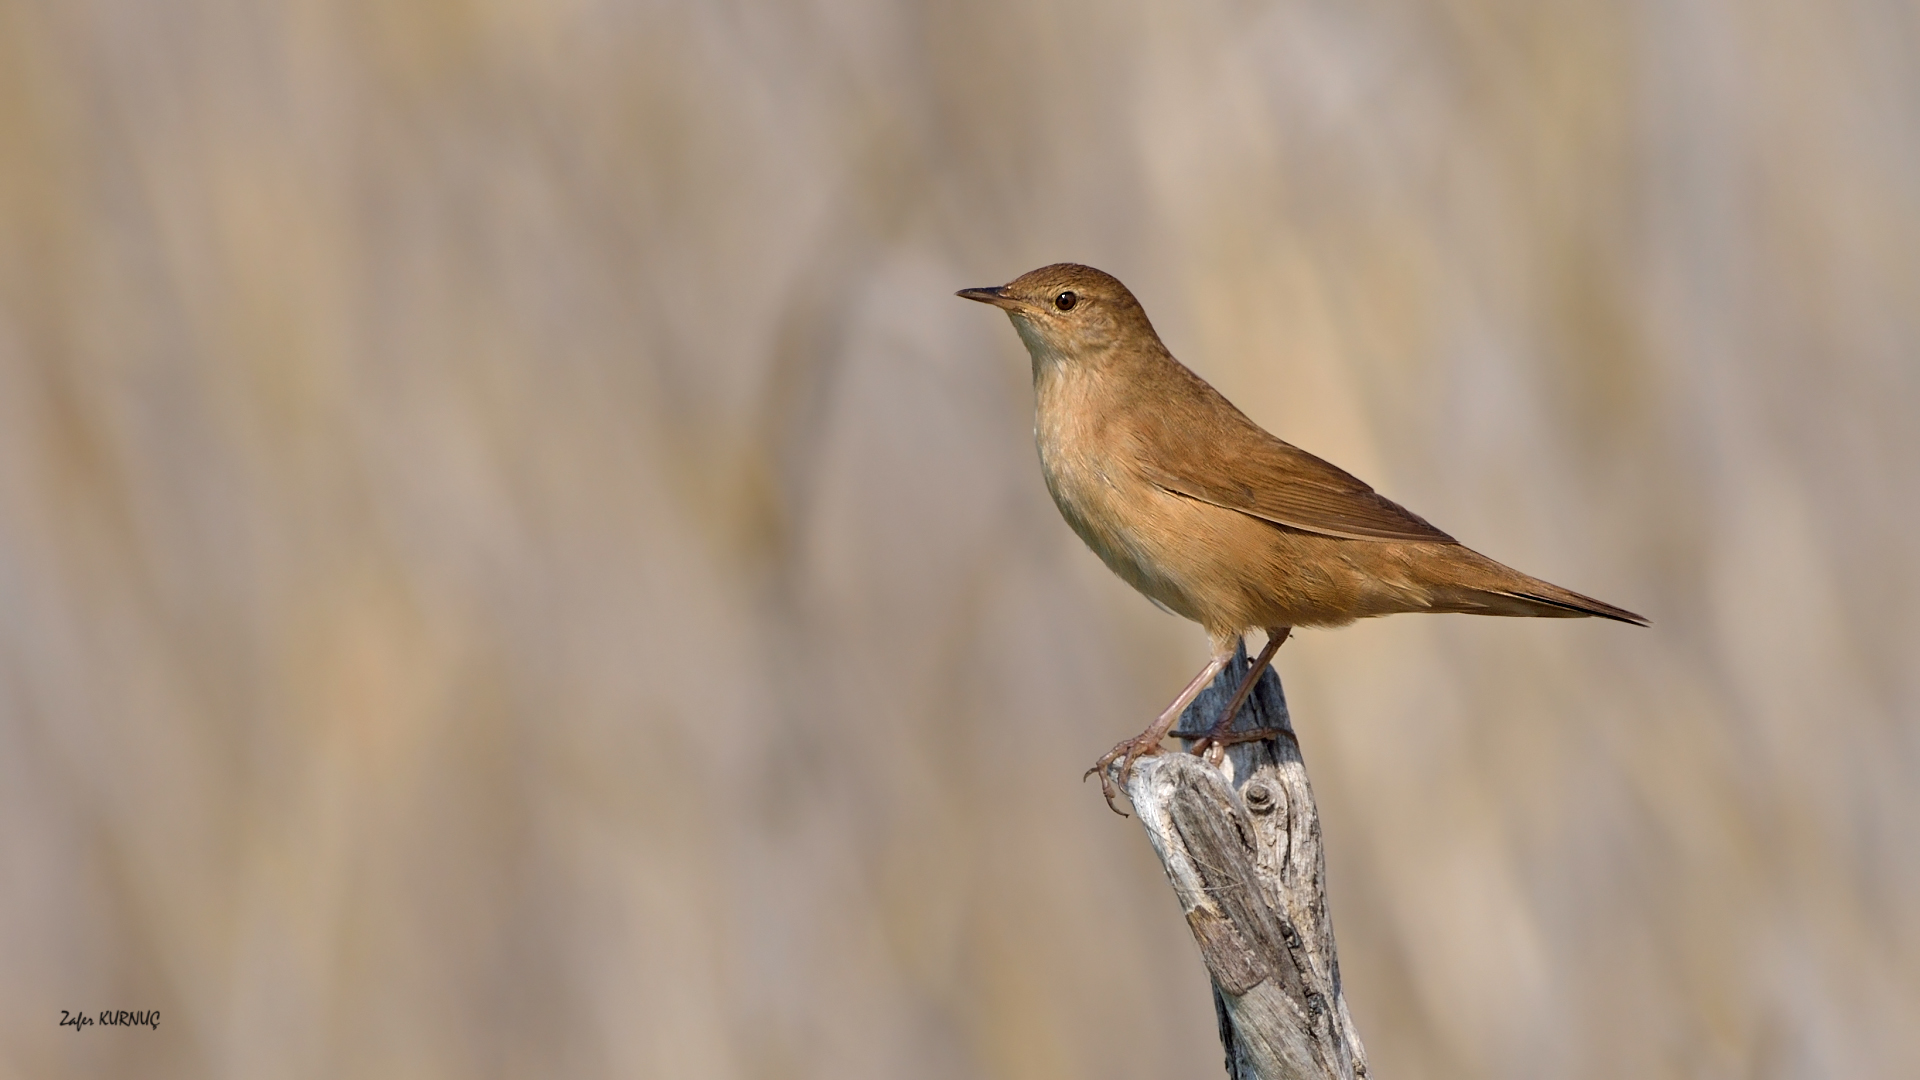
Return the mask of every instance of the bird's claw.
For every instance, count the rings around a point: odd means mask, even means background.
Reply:
[[[1090,776],[1099,776],[1103,796],[1111,810],[1122,817],[1130,816],[1115,804],[1117,789],[1114,777],[1109,768],[1116,760],[1121,762],[1117,778],[1119,785],[1124,785],[1130,777],[1133,765],[1141,757],[1161,753],[1160,738],[1148,739],[1145,734],[1119,743],[1083,775],[1083,780]]]
[[[1235,732],[1212,732],[1199,738],[1190,748],[1190,752],[1197,756],[1204,755],[1209,762],[1218,767],[1224,759],[1226,748],[1232,745],[1275,738],[1285,733],[1284,729],[1274,728],[1264,728]]]

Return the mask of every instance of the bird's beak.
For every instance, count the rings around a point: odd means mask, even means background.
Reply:
[[[1005,287],[991,287],[987,288],[971,288],[958,291],[956,295],[964,298],[994,305],[1010,311],[1019,310],[1022,306],[1019,301],[1012,297]]]

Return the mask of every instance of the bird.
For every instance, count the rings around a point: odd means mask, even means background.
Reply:
[[[1646,627],[1639,614],[1519,572],[1474,551],[1351,474],[1265,431],[1169,352],[1134,295],[1115,277],[1084,264],[1056,263],[1025,273],[1004,286],[962,289],[955,295],[1004,309],[1030,356],[1035,394],[1035,438],[1045,485],[1066,523],[1114,573],[1163,609],[1196,622],[1210,636],[1211,658],[1144,732],[1115,746],[1086,773],[1099,776],[1107,803],[1114,809],[1113,762],[1123,785],[1139,757],[1155,753],[1191,701],[1218,676],[1247,632],[1265,630],[1267,642],[1214,726],[1191,749],[1218,755],[1225,745],[1272,732],[1226,733],[1264,669],[1295,627],[1339,627],[1363,618],[1418,611],[1559,618],[1596,617]]]

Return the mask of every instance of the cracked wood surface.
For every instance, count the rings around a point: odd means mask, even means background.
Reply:
[[[1325,893],[1325,867],[1318,816],[1277,675],[1268,669],[1232,730],[1277,729],[1279,736],[1231,746],[1220,767],[1187,753],[1166,753],[1139,760],[1125,788],[1169,877],[1210,974],[1230,1080],[1293,1078],[1366,1078],[1367,1060],[1344,1001]],[[1186,712],[1174,733],[1190,740],[1210,728],[1248,668],[1244,644],[1217,679]]]

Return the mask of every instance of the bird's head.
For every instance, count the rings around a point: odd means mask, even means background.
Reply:
[[[965,289],[955,295],[1004,308],[1033,358],[1036,377],[1046,364],[1081,360],[1116,347],[1158,345],[1158,339],[1140,304],[1120,281],[1101,271],[1081,264],[1059,263],[1033,270],[1000,287]]]

